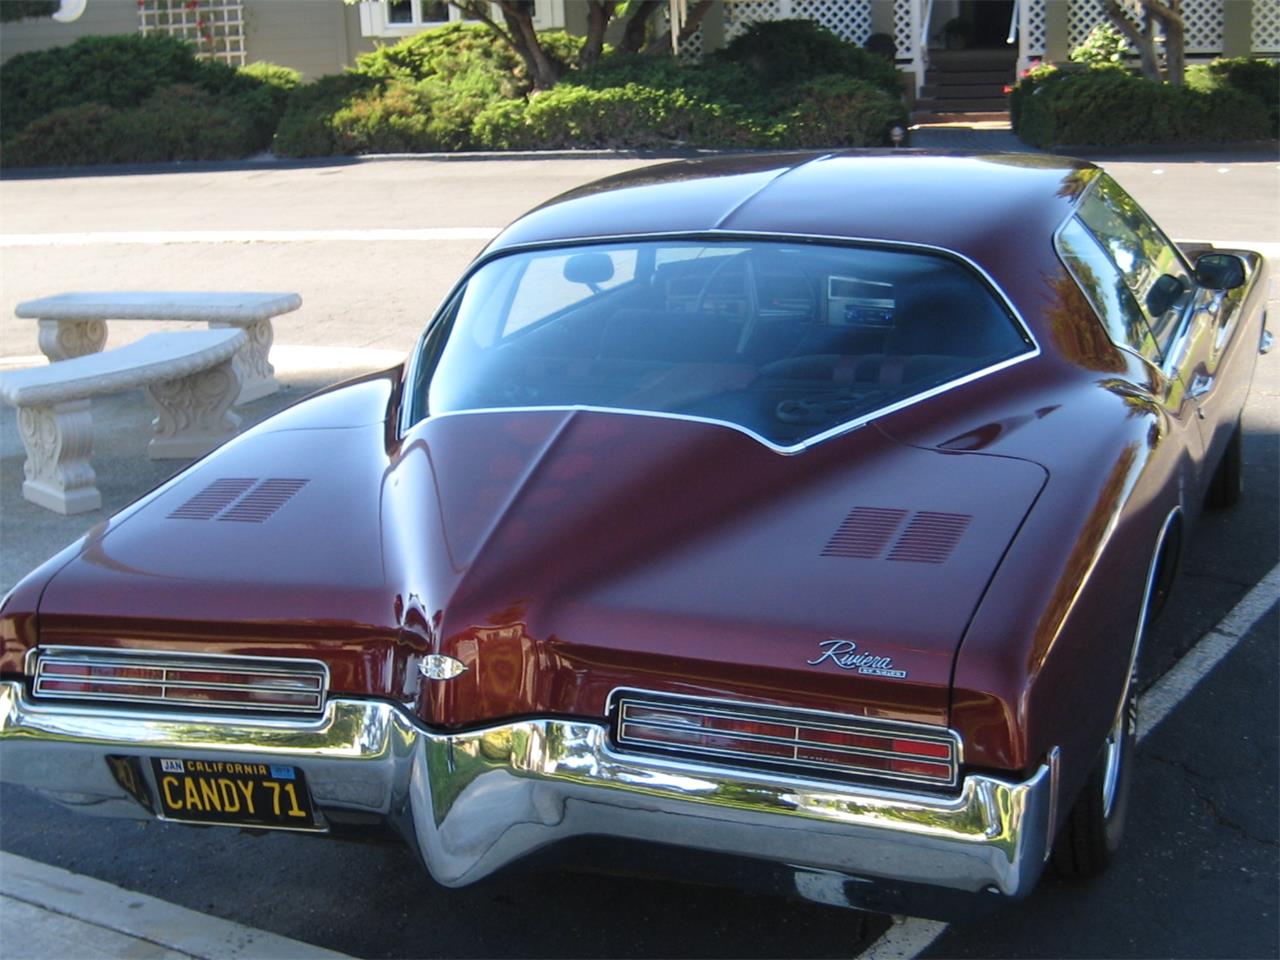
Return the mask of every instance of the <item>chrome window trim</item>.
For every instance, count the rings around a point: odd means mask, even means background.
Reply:
[[[64,645],[54,644],[31,648],[27,651],[24,668],[33,696],[42,702],[51,701],[95,700],[119,705],[130,704],[253,714],[280,713],[319,715],[323,713],[330,693],[331,675],[327,664],[319,659],[128,648]],[[284,687],[252,687],[239,684],[204,685],[191,681],[165,681],[161,687],[234,690],[245,689],[286,694],[315,696],[315,705],[231,703],[191,698],[134,695],[118,696],[106,693],[75,693],[39,692],[41,659],[81,662],[89,666],[170,668],[175,670],[216,672],[224,662],[228,668],[238,666],[245,671],[284,678],[313,678],[319,680],[319,687],[307,690]],[[86,678],[96,684],[149,685],[155,682],[124,678]],[[54,682],[79,682],[79,677],[49,677]]]
[[[1114,345],[1138,357],[1162,373],[1166,379],[1174,378],[1173,368],[1177,366],[1173,358],[1178,358],[1184,347],[1197,311],[1195,305],[1198,297],[1189,298],[1176,332],[1170,339],[1167,353],[1156,343],[1159,363],[1126,344],[1117,343],[1111,335],[1107,324],[1102,322],[1103,329]],[[1055,231],[1053,237],[1054,250],[1064,267],[1093,307],[1096,315],[1101,313],[1098,308],[1064,259],[1059,242],[1061,233],[1073,219],[1078,219],[1082,227],[1093,237],[1095,233],[1080,216],[1081,203],[1097,188],[1099,180],[1095,179],[1088,184],[1073,208],[1072,212]],[[1195,283],[1195,271],[1179,247],[1149,215],[1148,218],[1185,268],[1188,277]],[[1140,312],[1150,327],[1150,320],[1143,305],[1133,298]],[[1103,172],[1103,177],[1110,179],[1128,196],[1128,191]],[[1104,255],[1111,259],[1105,247],[1095,238],[1103,250]]]
[[[427,335],[453,305],[460,290],[481,267],[501,257],[532,251],[588,245],[602,245],[666,240],[679,241],[763,241],[921,252],[958,261],[976,274],[1012,318],[1028,347],[1024,352],[943,383],[791,445],[780,445],[741,425],[726,420],[671,413],[572,404],[564,405],[495,407],[443,412],[410,420],[410,403],[401,402],[396,439],[402,440],[416,424],[433,419],[464,415],[542,411],[576,411],[609,413],[694,422],[729,428],[747,436],[779,455],[801,454],[814,445],[855,430],[878,418],[886,416],[1022,362],[1041,356],[1041,346],[1018,309],[986,270],[974,260],[955,250],[930,244],[852,237],[711,229],[702,231],[567,238],[518,244],[482,252],[453,287],[422,332],[404,368],[402,396],[411,396]]]

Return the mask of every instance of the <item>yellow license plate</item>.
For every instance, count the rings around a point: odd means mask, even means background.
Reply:
[[[317,823],[303,771],[295,766],[259,763],[241,763],[180,758],[152,758],[152,763],[160,810],[166,819],[200,823],[314,830]]]

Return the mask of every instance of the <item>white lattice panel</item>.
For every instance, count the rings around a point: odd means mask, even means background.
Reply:
[[[704,53],[703,42],[703,31],[701,25],[680,45],[678,51],[679,59],[686,61],[699,61]]]
[[[791,14],[791,0],[738,0],[725,4],[725,40],[730,41],[742,33],[754,23],[789,18]]]
[[[1043,56],[1046,51],[1046,27],[1045,0],[1022,0],[1019,6],[1020,15],[1019,30],[1020,52],[1020,63],[1023,69],[1029,59]]]
[[[1222,52],[1224,33],[1224,10],[1225,0],[1187,0],[1182,5],[1182,13],[1185,30],[1185,52],[1193,54],[1217,54]],[[1270,5],[1280,7],[1276,0],[1255,0],[1254,7]]]
[[[914,5],[913,0],[894,0],[893,16],[895,45],[898,59],[911,59],[915,52],[915,36],[918,30],[913,12]]]
[[[139,32],[144,35],[160,33],[178,37],[194,44],[197,56],[238,66],[246,63],[243,5],[239,0],[138,0]]]
[[[1069,23],[1068,50],[1073,50],[1082,44],[1096,25],[1109,22],[1103,0],[1071,0],[1069,11]]]
[[[1254,0],[1252,16],[1252,53],[1257,54],[1275,55],[1280,54],[1280,2],[1276,0]]]
[[[822,25],[843,39],[860,46],[864,44],[871,32],[871,13],[869,0],[793,0],[793,17],[814,21]]]

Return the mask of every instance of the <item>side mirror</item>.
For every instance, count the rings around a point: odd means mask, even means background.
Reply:
[[[1146,294],[1145,301],[1149,313],[1154,317],[1159,317],[1169,310],[1185,291],[1183,281],[1179,278],[1169,274],[1165,274],[1156,279]]]
[[[599,251],[575,254],[566,260],[563,271],[564,278],[570,282],[584,284],[594,292],[599,293],[599,285],[609,281],[614,276],[614,265],[610,256]]]
[[[1195,279],[1200,286],[1208,289],[1225,291],[1243,286],[1246,280],[1246,272],[1244,262],[1236,255],[1224,253],[1204,253],[1195,262]]]

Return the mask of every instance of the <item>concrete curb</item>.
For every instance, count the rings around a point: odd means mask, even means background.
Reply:
[[[214,917],[53,866],[5,852],[0,854],[0,917],[3,921],[6,956],[151,957],[191,957],[209,960],[312,958],[345,960],[346,955]]]

